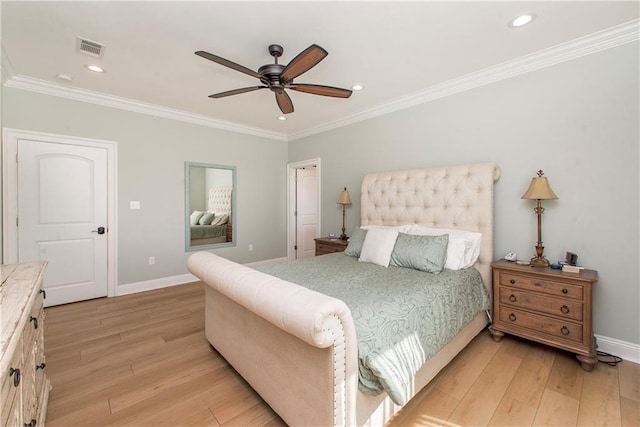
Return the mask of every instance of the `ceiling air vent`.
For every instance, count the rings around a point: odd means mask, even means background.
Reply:
[[[77,41],[77,51],[84,54],[97,58],[102,58],[104,53],[105,45],[92,41],[86,39],[78,36]]]

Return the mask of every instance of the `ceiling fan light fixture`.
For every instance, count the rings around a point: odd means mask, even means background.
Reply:
[[[360,84],[356,84],[351,87],[351,89],[354,91],[360,91],[364,89],[364,86]]]
[[[97,65],[93,64],[88,64],[84,66],[91,71],[98,73],[104,73],[105,71],[105,69]]]
[[[511,28],[517,28],[522,27],[532,22],[537,16],[534,12],[528,12],[519,15],[515,17],[508,22],[508,26]]]

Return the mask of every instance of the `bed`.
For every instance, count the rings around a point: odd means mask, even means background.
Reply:
[[[281,417],[288,425],[382,425],[401,408],[396,395],[394,399],[386,391],[374,396],[360,390],[358,344],[354,314],[343,300],[299,285],[290,281],[238,264],[207,252],[192,254],[188,261],[189,270],[205,283],[205,332],[207,339]],[[482,233],[479,256],[474,268],[482,278],[485,295],[491,299],[491,263],[493,256],[493,184],[499,177],[499,168],[493,162],[371,174],[363,179],[361,190],[361,226],[421,226]],[[488,314],[481,310],[461,327],[460,331],[413,373],[404,390],[404,401],[413,397],[488,324]],[[315,257],[336,267],[338,259],[354,264],[344,253]]]
[[[190,222],[190,232],[191,246],[196,246],[227,242],[231,241],[232,235],[231,209],[232,203],[232,187],[212,187],[209,191],[206,211],[195,211],[191,213]]]

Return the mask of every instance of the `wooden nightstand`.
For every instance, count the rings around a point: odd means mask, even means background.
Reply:
[[[331,253],[339,252],[343,252],[346,248],[348,244],[348,241],[335,238],[322,237],[320,238],[315,238],[315,256],[323,255]]]
[[[585,371],[591,371],[596,363],[595,340],[592,329],[592,286],[597,280],[597,271],[584,269],[579,273],[564,273],[560,270],[540,267],[521,266],[505,260],[500,260],[492,263],[494,300],[493,305],[493,324],[489,329],[495,341],[499,341],[506,333],[515,335],[576,353],[577,358]]]

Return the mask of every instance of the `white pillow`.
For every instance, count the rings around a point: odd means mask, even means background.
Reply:
[[[365,262],[369,262],[386,267],[388,267],[398,234],[399,232],[392,227],[388,228],[373,228],[368,230],[361,251],[359,261]]]
[[[449,243],[447,249],[447,259],[445,263],[445,268],[453,270],[457,270],[472,267],[479,257],[482,233],[480,233],[463,230],[436,228],[431,228],[415,224],[414,223],[406,234],[425,235],[436,235],[449,234]]]
[[[222,225],[227,223],[228,222],[229,214],[227,213],[215,213],[211,225]]]
[[[193,226],[198,225],[198,223],[200,219],[204,214],[204,212],[203,211],[199,211],[195,210],[190,216],[190,225]]]

